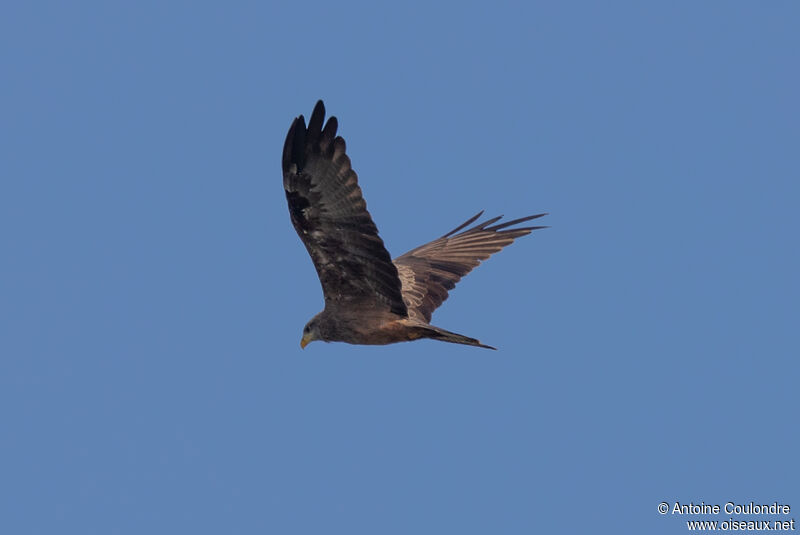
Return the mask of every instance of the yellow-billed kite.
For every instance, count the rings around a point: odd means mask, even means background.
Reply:
[[[507,228],[546,215],[538,214],[498,224],[499,216],[462,231],[480,217],[480,212],[447,234],[392,260],[367,209],[343,139],[336,135],[338,124],[336,117],[330,117],[323,127],[325,112],[323,102],[318,101],[307,125],[302,114],[293,121],[285,142],[282,159],[283,181],[292,223],[311,256],[322,286],[326,308],[308,322],[303,330],[301,348],[315,340],[347,342],[353,344],[380,345],[426,338],[493,349],[475,339],[448,331],[430,324],[432,314],[446,299],[459,280],[489,256],[541,226]]]

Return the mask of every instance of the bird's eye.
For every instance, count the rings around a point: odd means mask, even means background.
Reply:
[[[308,326],[307,324],[304,328],[303,332],[306,333],[308,333],[310,330],[309,324]]]

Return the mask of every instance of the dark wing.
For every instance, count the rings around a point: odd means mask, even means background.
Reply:
[[[307,128],[303,115],[297,117],[291,125],[285,142],[282,159],[283,181],[292,223],[311,256],[321,283],[326,303],[347,304],[369,303],[386,306],[394,313],[405,316],[407,312],[402,296],[398,272],[389,255],[368,212],[342,137],[336,137],[337,119],[331,116],[323,128],[325,112],[323,103],[319,100],[313,111]]]
[[[415,317],[430,322],[433,311],[441,305],[448,297],[448,291],[453,289],[458,281],[481,262],[511,243],[517,238],[531,233],[531,231],[545,227],[537,226],[508,229],[507,227],[541,217],[547,214],[538,214],[491,226],[503,217],[501,216],[490,219],[458,234],[456,233],[479,218],[484,212],[480,212],[455,229],[440,238],[406,253],[394,260],[399,272],[403,287],[403,294],[410,317]]]

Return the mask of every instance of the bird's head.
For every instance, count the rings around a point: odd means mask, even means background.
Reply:
[[[316,315],[305,325],[300,343],[301,348],[304,349],[307,345],[313,341],[321,339],[320,334],[318,328],[318,323]]]

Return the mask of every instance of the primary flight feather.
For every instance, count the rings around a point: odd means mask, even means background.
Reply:
[[[331,116],[326,123],[323,101],[318,101],[307,125],[302,114],[293,121],[285,141],[282,160],[284,187],[292,223],[311,256],[322,286],[326,307],[306,324],[301,340],[301,348],[316,340],[378,345],[428,338],[449,342],[495,349],[472,338],[445,330],[430,324],[433,311],[445,301],[457,282],[481,262],[519,238],[542,226],[508,228],[546,215],[538,214],[499,224],[500,216],[463,230],[479,218],[482,211],[443,236],[392,260],[368,211],[342,137],[336,135],[339,122]]]

